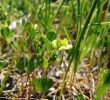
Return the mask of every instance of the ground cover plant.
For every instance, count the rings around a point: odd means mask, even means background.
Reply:
[[[110,99],[110,92],[109,88],[110,80],[110,21],[110,0],[1,0],[0,3],[0,100],[39,100],[37,99],[46,100],[106,100]]]

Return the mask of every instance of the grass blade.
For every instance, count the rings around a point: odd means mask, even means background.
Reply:
[[[80,54],[79,51],[80,53],[79,48],[80,50],[80,45],[82,38],[83,40],[84,34],[91,19],[93,13],[96,7],[98,0],[94,0],[92,6],[88,15],[85,23],[83,28],[77,41],[76,42],[75,48],[74,46],[69,54],[67,59],[69,60],[69,65],[67,69],[66,73],[63,80],[62,87],[60,94],[59,100],[61,100],[61,98],[65,84],[65,81],[69,70],[72,62],[75,56],[78,56],[75,54]]]

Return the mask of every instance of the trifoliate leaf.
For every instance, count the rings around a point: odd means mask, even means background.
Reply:
[[[51,88],[53,84],[53,80],[45,77],[46,78],[38,78],[34,79],[34,84],[36,91],[40,93],[45,92],[50,88]]]

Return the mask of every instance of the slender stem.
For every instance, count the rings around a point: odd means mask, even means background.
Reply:
[[[85,23],[81,33],[79,39],[78,39],[76,47],[78,47],[79,46],[81,41],[84,36],[84,34],[86,30],[91,18],[96,6],[98,0],[94,0],[93,4],[90,11],[89,15],[88,15]]]
[[[78,10],[77,23],[77,37],[78,37],[80,33],[81,23],[81,19],[80,18],[81,14],[80,11],[81,13],[80,8],[80,0],[78,0]],[[74,62],[74,67],[72,67],[72,71],[71,75],[70,82],[72,81],[74,76],[75,76],[74,69],[75,71],[78,65],[78,59],[76,59],[80,57],[76,56]],[[74,74],[74,75],[73,76],[73,74]]]
[[[65,26],[64,28],[65,34],[71,44],[73,43],[71,41],[69,35],[67,32]]]
[[[23,89],[24,91],[23,87],[24,89],[23,84],[23,80],[22,82],[23,78],[21,73],[20,75],[21,81],[21,93],[20,98],[23,93]]]
[[[86,21],[80,35],[76,42],[76,45],[74,49],[74,46],[68,56],[68,58],[71,64],[72,62],[72,61],[75,55],[75,53],[73,53],[73,51],[78,50],[80,47],[81,40],[83,39],[84,35],[85,32],[89,23],[93,13],[97,4],[97,1],[99,0],[94,0],[94,1],[91,8],[86,20]]]
[[[59,100],[61,100],[61,98],[65,84],[66,78],[70,68],[71,64],[73,60],[76,55],[75,53],[79,51],[78,50],[80,49],[80,45],[82,38],[83,40],[84,34],[85,32],[89,23],[93,13],[97,4],[98,0],[94,0],[92,6],[88,15],[85,23],[80,35],[77,42],[76,43],[75,49],[74,46],[68,56],[69,60],[69,65],[67,69],[66,73],[63,80],[62,87],[60,94]],[[78,54],[79,54],[80,53],[78,53]]]
[[[31,84],[30,75],[31,74],[27,73],[27,79],[29,83],[29,89],[27,90],[28,94],[27,93],[28,97],[27,95],[27,100],[30,100],[31,96]]]
[[[62,0],[62,1],[59,7],[58,8],[56,13],[53,18],[51,22],[52,23],[58,14],[65,0]]]
[[[97,7],[98,7],[96,21],[97,19],[97,23],[100,23],[100,10],[101,6],[100,8],[101,4],[100,0],[98,0]]]
[[[36,16],[37,17],[39,17],[41,13],[44,6],[44,1],[39,8],[39,10]]]
[[[80,15],[81,17],[80,12],[80,0],[78,0],[78,22],[77,20],[78,24],[77,22],[77,27],[78,33],[77,31],[78,35],[81,27],[81,24]]]
[[[66,73],[63,79],[62,86],[59,98],[59,100],[61,100],[63,91],[65,84],[66,78],[71,65],[70,63],[67,69]]]
[[[48,13],[50,16],[50,11],[51,7],[51,0],[48,0],[49,4],[48,11],[49,13]],[[50,17],[49,15],[49,20],[50,18]]]
[[[45,0],[45,27],[44,27],[46,32],[47,32],[48,24],[48,0]]]

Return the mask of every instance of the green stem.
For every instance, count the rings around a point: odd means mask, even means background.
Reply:
[[[100,0],[98,0],[97,7],[98,7],[96,21],[97,19],[97,23],[100,23],[100,12],[101,4]]]
[[[78,0],[78,22],[77,27],[78,33],[79,35],[79,32],[81,27],[81,23],[80,16],[81,18],[80,9],[80,0]],[[77,36],[78,36],[78,35],[77,35]]]
[[[58,8],[56,13],[53,18],[51,22],[52,23],[58,14],[65,0],[62,0],[62,1],[59,7]]]
[[[75,54],[79,54],[80,53],[76,53],[79,51],[80,47],[81,40],[83,39],[84,35],[85,32],[89,23],[93,13],[97,4],[98,0],[94,0],[92,6],[88,15],[85,23],[83,28],[81,32],[82,33],[78,35],[80,35],[77,41],[76,42],[76,46],[72,48],[72,49],[68,56],[69,61],[69,65],[67,69],[66,73],[63,80],[62,87],[60,94],[59,100],[61,100],[61,98],[65,84],[66,78],[70,68],[72,62],[75,56],[78,56]]]
[[[62,86],[59,98],[59,100],[61,100],[63,91],[65,84],[66,78],[71,65],[70,63],[67,69],[66,73],[63,79]]]
[[[79,50],[81,41],[83,39],[84,35],[85,32],[89,23],[93,13],[97,4],[97,1],[99,0],[94,0],[94,1],[91,8],[86,20],[86,21],[83,28],[81,32],[82,33],[78,35],[80,35],[76,42],[76,45],[74,49],[74,46],[68,56],[68,58],[71,64],[72,62],[72,61],[75,55],[76,50]],[[73,54],[73,52],[74,52],[74,53]]]

